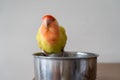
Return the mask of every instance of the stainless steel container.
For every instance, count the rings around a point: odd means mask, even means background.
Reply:
[[[97,61],[97,55],[92,53],[82,52],[64,52],[64,55],[58,54],[53,54],[48,56],[44,56],[42,55],[43,53],[39,52],[41,53],[38,53],[34,54],[34,60],[35,76],[35,80],[95,80],[96,78],[96,71],[97,63],[96,65]]]

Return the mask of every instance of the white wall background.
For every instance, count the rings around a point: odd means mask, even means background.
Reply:
[[[61,25],[65,27],[68,35],[68,41],[65,50],[72,51],[80,51],[93,52],[99,54],[98,62],[120,62],[120,0],[68,0],[0,0],[0,80],[31,80],[34,74],[33,59],[32,53],[40,51],[38,47],[36,42],[35,37],[37,30],[41,23],[41,18],[44,14],[49,13],[55,16],[58,20]]]

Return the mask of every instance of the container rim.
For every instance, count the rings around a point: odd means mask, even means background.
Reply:
[[[87,59],[92,58],[96,58],[100,55],[94,53],[88,52],[74,51],[66,51],[64,52],[65,56],[61,56],[61,53],[53,54],[51,54],[47,56],[42,55],[45,53],[41,52],[37,52],[32,55],[36,58],[47,59],[62,59],[60,60],[67,59],[85,59],[83,58]]]

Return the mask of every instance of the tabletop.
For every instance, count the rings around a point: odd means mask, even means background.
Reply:
[[[95,80],[120,80],[120,63],[98,63],[97,66],[97,79]],[[34,80],[34,79],[33,78],[33,80]]]
[[[120,63],[99,63],[97,66],[97,80],[120,80]]]

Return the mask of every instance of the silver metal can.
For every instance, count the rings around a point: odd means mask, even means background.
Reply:
[[[34,66],[35,76],[35,80],[94,80],[96,79],[96,75],[97,61],[97,55],[92,53],[84,52],[66,52],[62,53],[65,54],[61,56],[61,53],[49,55],[50,56],[45,56],[41,55],[44,53],[41,52],[39,53],[34,54]]]

